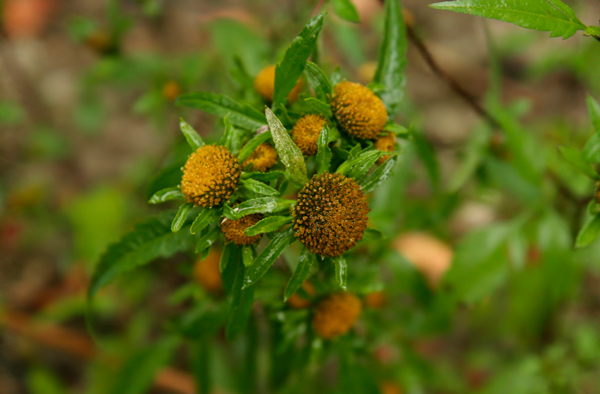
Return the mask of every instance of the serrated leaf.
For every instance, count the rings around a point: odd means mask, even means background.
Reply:
[[[178,252],[189,248],[194,240],[187,232],[172,233],[170,225],[174,217],[174,213],[166,213],[152,218],[135,226],[133,230],[127,234],[119,241],[110,245],[96,266],[88,290],[88,296],[89,300],[100,288],[109,283],[116,277],[141,265],[146,264],[159,257],[169,257]]]
[[[279,120],[268,107],[266,109],[266,115],[269,125],[276,150],[281,161],[284,165],[291,180],[301,186],[308,182],[306,165],[302,153],[296,144],[292,140],[290,136]]]
[[[329,137],[329,128],[326,122],[319,135],[317,142],[318,149],[316,157],[317,167],[317,171],[319,175],[325,172],[328,172],[331,164],[332,152],[328,145]]]
[[[259,134],[252,138],[240,151],[238,155],[238,159],[240,163],[243,163],[254,151],[257,147],[271,138],[271,134],[269,130]]]
[[[176,99],[176,104],[180,106],[201,110],[210,114],[218,116],[222,118],[229,114],[231,123],[236,126],[250,130],[255,130],[266,124],[266,120],[263,114],[248,105],[241,104],[227,96],[208,92],[193,92],[181,96]]]
[[[430,7],[443,10],[448,10],[509,22],[525,28],[534,29],[540,31],[547,31],[551,33],[551,37],[561,36],[565,39],[571,37],[577,30],[585,30],[586,26],[579,20],[568,6],[559,0],[530,0],[526,1],[514,0],[458,0],[431,4]]]
[[[597,215],[590,216],[579,232],[576,239],[575,246],[577,248],[581,248],[586,246],[590,244],[595,241],[598,236],[600,232],[600,215],[596,214]]]
[[[332,95],[332,85],[330,80],[319,66],[312,62],[308,61],[306,63],[304,72],[309,83],[314,90],[316,95],[318,99],[322,101],[327,102]]]
[[[198,215],[192,224],[190,228],[191,234],[197,234],[209,225],[214,221],[218,219],[219,213],[220,213],[218,209],[203,208],[203,209]]]
[[[326,103],[320,100],[313,97],[309,97],[304,100],[311,108],[322,116],[326,118],[331,118],[333,115],[331,109],[331,107]]]
[[[392,118],[398,113],[404,94],[405,80],[404,70],[406,66],[406,52],[407,48],[406,31],[404,20],[399,1],[385,1],[385,15],[384,38],[379,51],[378,60],[378,64],[374,78],[374,82],[386,87],[379,95],[386,107],[389,117]]]
[[[264,182],[269,182],[278,179],[284,175],[284,173],[280,171],[271,171],[269,172],[243,172],[241,178],[244,179],[255,179]]]
[[[338,284],[344,291],[347,290],[347,278],[348,272],[347,261],[343,256],[340,256],[332,258],[335,268],[335,279]]]
[[[245,235],[252,236],[264,233],[268,233],[277,230],[283,226],[292,222],[292,218],[289,216],[273,216],[262,219],[254,225],[250,227],[245,230]]]
[[[266,196],[277,196],[281,194],[276,190],[262,182],[252,179],[246,179],[241,181],[242,186],[246,189],[254,193]]]
[[[576,149],[569,147],[563,146],[559,146],[558,148],[563,157],[572,164],[584,173],[589,176],[593,179],[598,179],[599,176],[588,161],[587,161],[583,155],[583,153]]]
[[[319,33],[322,27],[324,14],[319,14],[310,20],[304,27],[298,36],[292,42],[290,46],[287,50],[282,61],[276,66],[274,92],[273,95],[273,106],[276,107],[280,104],[283,104],[285,99],[295,86],[304,69],[306,62],[314,48]]]
[[[244,278],[246,269],[240,261],[236,261],[235,275],[233,284],[231,288],[231,297],[228,320],[225,332],[228,340],[233,339],[245,326],[250,315],[254,299],[254,288],[243,288]]]
[[[219,225],[214,225],[206,231],[198,241],[196,245],[195,253],[201,253],[212,246],[222,234]]]
[[[206,144],[204,142],[195,129],[190,125],[182,118],[180,118],[180,129],[184,136],[186,140],[194,152],[195,151]]]
[[[242,246],[242,258],[243,264],[246,268],[247,267],[251,266],[254,260],[254,253],[252,247],[248,246],[244,246],[243,248]]]
[[[163,189],[158,191],[152,195],[148,202],[151,204],[156,204],[172,200],[183,200],[184,196],[179,186],[174,186],[176,187],[171,187]]]
[[[360,22],[360,18],[358,12],[355,7],[353,3],[349,0],[334,0],[333,5],[335,13],[342,18],[348,21],[356,23]]]
[[[262,197],[264,198],[259,198],[248,200],[232,208],[227,205],[224,206],[223,215],[229,219],[236,220],[248,215],[256,213],[273,213],[282,211],[290,208],[295,202],[295,200],[291,200],[274,197]]]
[[[261,252],[256,258],[252,266],[247,271],[244,280],[244,284],[243,288],[247,288],[255,283],[265,274],[275,261],[281,254],[285,248],[295,241],[292,228],[288,228],[275,235],[267,246]]]
[[[312,269],[317,263],[316,256],[306,249],[304,248],[299,258],[298,263],[294,272],[287,285],[284,292],[284,301],[287,301],[302,285],[310,275]]]
[[[374,190],[388,178],[396,163],[397,157],[393,157],[388,159],[384,164],[380,166],[374,171],[369,175],[365,177],[358,182],[361,187],[362,191],[366,194],[371,192]]]
[[[172,222],[171,227],[172,232],[178,232],[183,226],[187,219],[189,213],[193,207],[193,203],[185,203],[180,206]]]

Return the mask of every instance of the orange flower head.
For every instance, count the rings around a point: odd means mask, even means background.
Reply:
[[[305,115],[300,118],[292,129],[292,137],[294,142],[300,149],[303,154],[307,156],[311,156],[316,155],[318,148],[317,144],[318,138],[323,127],[325,125],[326,119],[320,115],[308,114],[310,115]]]
[[[303,309],[309,307],[311,304],[311,300],[307,299],[295,292],[287,301],[290,306],[295,309]],[[315,294],[315,290],[313,285],[310,282],[306,281],[301,285],[303,289],[309,296],[313,297]]]
[[[391,152],[395,149],[396,138],[394,134],[389,132],[376,140],[374,144],[376,149],[387,152]],[[390,154],[385,156],[381,156],[377,161],[377,164],[382,164],[390,158]]]
[[[318,304],[312,321],[313,327],[318,334],[325,339],[330,339],[346,333],[350,330],[360,315],[362,307],[359,299],[355,296],[346,292],[339,292],[331,295],[321,300]]]
[[[243,217],[237,220],[225,219],[224,220],[221,225],[221,230],[227,240],[234,242],[237,245],[249,245],[258,242],[262,236],[262,234],[251,236],[247,236],[244,231],[248,228],[259,222],[263,217],[261,214],[252,214]]]
[[[275,81],[275,73],[276,65],[270,65],[261,70],[254,80],[254,86],[256,90],[262,97],[266,102],[272,102],[273,98]],[[302,87],[302,81],[299,79],[297,83],[287,97],[290,104],[291,103],[296,100],[300,91]]]
[[[387,301],[385,293],[382,291],[377,291],[366,294],[364,298],[364,303],[366,307],[377,309],[383,307]]]
[[[342,130],[354,137],[362,139],[376,139],[386,124],[388,116],[386,109],[381,99],[374,94],[370,89],[360,84],[344,81],[335,86],[333,98],[331,104],[332,110]]]
[[[226,147],[214,145],[204,145],[192,153],[189,157],[184,166],[181,187],[182,192],[188,202],[192,202],[198,206],[210,208],[219,205],[228,199],[234,191],[238,183],[241,174],[241,170],[238,161]]]
[[[194,277],[199,284],[208,292],[216,295],[222,293],[222,286],[221,277],[219,269],[219,265],[221,254],[221,252],[213,248],[205,259],[201,260],[197,260],[194,266]]]
[[[248,165],[252,165],[251,171],[257,171],[264,172],[271,168],[276,163],[277,159],[277,154],[274,148],[270,144],[264,143],[258,146],[248,157],[242,164],[242,169],[245,169]]]

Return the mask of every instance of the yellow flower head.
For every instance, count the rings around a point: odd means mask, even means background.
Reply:
[[[220,294],[222,291],[222,286],[221,277],[219,269],[219,264],[221,253],[213,248],[205,259],[196,261],[194,268],[194,277],[199,284],[208,292],[214,294]]]
[[[293,220],[294,236],[312,253],[330,257],[340,256],[355,245],[362,238],[367,225],[368,204],[364,195],[360,188],[352,179],[339,174],[323,173],[312,178],[298,194],[297,203],[293,211]]]
[[[254,80],[254,86],[257,92],[262,96],[264,100],[268,102],[272,102],[273,98],[275,81],[275,65],[270,65],[261,70]],[[299,79],[296,85],[292,90],[287,96],[289,103],[291,103],[296,100],[300,91],[302,87],[302,81]]]
[[[376,139],[386,124],[388,115],[385,107],[382,101],[368,88],[360,84],[344,81],[335,86],[331,106],[334,114],[339,123],[341,129],[350,135],[362,139]]]
[[[389,132],[383,136],[379,138],[375,141],[375,148],[382,151],[391,152],[395,149],[396,138],[394,134]],[[380,157],[377,161],[377,164],[382,164],[390,158],[390,155]]]
[[[346,292],[339,292],[331,295],[321,300],[318,304],[312,321],[313,327],[320,336],[325,339],[330,339],[346,333],[350,330],[360,315],[362,307],[359,299],[355,296]]]
[[[304,155],[309,156],[316,155],[318,147],[317,146],[317,141],[320,133],[327,119],[319,115],[309,114],[310,115],[305,115],[300,118],[292,129],[292,139]]]
[[[241,174],[240,166],[238,161],[227,148],[213,144],[201,147],[191,154],[184,166],[181,187],[182,192],[188,202],[192,202],[198,206],[211,208],[218,205],[229,198],[234,191]]]
[[[252,214],[243,217],[237,220],[225,219],[221,224],[221,230],[227,240],[231,241],[238,245],[249,245],[259,241],[262,235],[260,234],[253,236],[247,236],[244,231],[248,228],[259,222],[263,217],[261,214]]]
[[[252,165],[251,171],[256,171],[265,172],[275,164],[277,159],[277,154],[274,148],[270,144],[264,143],[258,146],[242,164],[242,169],[245,169],[248,165]]]

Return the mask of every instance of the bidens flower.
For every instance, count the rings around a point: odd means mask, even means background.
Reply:
[[[389,132],[376,140],[374,144],[376,149],[382,151],[391,152],[395,149],[396,138],[394,134]],[[386,155],[381,157],[377,160],[377,164],[382,164],[390,158],[390,155]]]
[[[317,141],[320,133],[327,119],[319,115],[309,114],[310,115],[305,115],[300,118],[292,129],[292,138],[294,142],[300,149],[303,154],[307,156],[316,155],[318,147],[317,146]]]
[[[331,295],[321,300],[318,304],[312,321],[313,327],[318,334],[325,339],[330,339],[346,333],[350,330],[360,315],[362,307],[359,299],[355,296],[346,292],[339,292]]]
[[[205,259],[196,261],[194,268],[194,277],[199,284],[208,292],[214,294],[220,294],[222,291],[221,275],[219,269],[219,265],[221,253],[213,248]]]
[[[262,96],[264,100],[268,102],[272,102],[273,98],[275,81],[275,73],[276,65],[270,65],[261,70],[254,80],[254,86],[257,92]],[[302,83],[300,78],[297,83],[287,97],[290,103],[296,100],[301,89]]]
[[[253,166],[249,170],[254,171],[264,172],[271,168],[276,163],[277,159],[277,154],[274,148],[270,144],[264,143],[258,146],[242,164],[242,169],[247,169],[245,168],[249,165]]]
[[[259,222],[263,217],[261,214],[252,214],[243,217],[237,220],[233,220],[225,218],[221,225],[221,230],[227,240],[234,242],[237,245],[249,245],[258,242],[263,234],[259,234],[254,236],[247,236],[244,231],[248,228]]]
[[[240,177],[241,173],[239,162],[227,148],[213,144],[200,147],[188,158],[183,169],[183,175],[181,185],[181,190],[186,200],[193,203],[198,206],[210,208],[218,205],[227,200],[234,191]]]
[[[367,226],[368,205],[365,197],[359,186],[352,179],[339,174],[324,173],[319,175],[314,175],[311,179],[298,194],[297,203],[293,211],[293,223],[294,235],[311,253],[331,257],[336,257],[341,255],[351,248],[362,238]]]
[[[382,101],[368,88],[360,84],[344,81],[336,85],[334,89],[334,94],[331,103],[332,110],[342,130],[354,137],[362,139],[376,139],[386,124],[388,116],[386,109]]]

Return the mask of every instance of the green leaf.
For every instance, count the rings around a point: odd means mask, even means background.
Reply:
[[[246,179],[241,181],[242,186],[246,189],[254,193],[266,196],[278,196],[280,193],[276,190],[262,182],[252,179]]]
[[[246,268],[247,267],[251,266],[254,260],[254,253],[252,247],[248,246],[244,246],[243,248],[242,246],[242,258],[243,264]]]
[[[257,257],[251,267],[247,271],[244,280],[244,284],[243,288],[247,288],[255,283],[264,275],[287,246],[294,242],[295,238],[293,234],[293,228],[288,228],[277,234],[273,237],[268,245],[261,252]]]
[[[325,102],[320,100],[313,97],[309,97],[304,100],[304,101],[315,111],[321,115],[326,118],[330,118],[333,116],[330,105]]]
[[[596,38],[600,38],[600,27],[594,26],[587,26],[585,30],[584,31],[584,35],[587,36],[592,36]]]
[[[184,196],[179,186],[174,186],[176,187],[171,187],[160,190],[153,194],[149,201],[150,204],[155,204],[165,202],[171,200],[183,200]]]
[[[306,249],[304,248],[299,258],[298,263],[295,270],[286,287],[284,293],[284,301],[286,301],[297,291],[310,275],[313,268],[317,263],[316,256]]]
[[[360,180],[358,183],[362,190],[366,194],[371,192],[374,190],[388,178],[396,163],[398,157],[392,157],[374,171],[369,175]]]
[[[226,244],[225,245],[221,254],[221,256],[219,264],[219,271],[222,273],[227,267],[230,263],[230,261],[232,258],[234,254],[232,250],[238,247],[232,242]]]
[[[279,179],[280,177],[284,175],[284,173],[280,171],[271,171],[269,172],[264,172],[266,173],[260,172],[243,172],[241,178],[244,179],[255,179],[264,182],[268,182]]]
[[[238,155],[238,159],[240,163],[243,163],[254,151],[257,147],[271,138],[271,134],[269,130],[259,134],[252,138],[240,151]]]
[[[330,97],[332,96],[332,86],[331,82],[327,76],[319,66],[312,62],[307,61],[305,67],[304,73],[309,83],[314,90],[317,98],[322,101],[328,102]]]
[[[192,224],[190,228],[191,234],[196,234],[200,232],[214,221],[218,219],[219,215],[219,210],[217,209],[204,208],[198,215]]]
[[[317,165],[317,171],[319,175],[325,172],[328,172],[331,164],[332,152],[328,145],[329,137],[329,128],[326,122],[320,133],[317,141],[318,149],[316,157]]]
[[[172,222],[171,227],[172,232],[178,232],[183,226],[187,219],[187,216],[194,206],[193,203],[185,203],[180,206],[177,213],[174,218]]]
[[[180,129],[184,136],[186,140],[194,152],[195,151],[206,144],[204,142],[195,129],[190,125],[182,118],[180,118]]]
[[[372,150],[368,151],[362,152],[356,157],[343,163],[335,172],[359,180],[362,178],[375,163],[379,157],[389,155],[398,155],[394,152],[384,152],[376,150]]]
[[[277,230],[283,226],[292,222],[292,218],[289,216],[273,216],[262,219],[254,225],[250,227],[245,230],[245,235],[252,236],[264,233],[268,233]]]
[[[406,138],[410,134],[410,130],[405,127],[398,124],[394,122],[391,122],[386,124],[384,128],[385,131],[389,131],[397,136],[402,138]]]
[[[338,284],[344,291],[347,290],[347,282],[348,268],[346,259],[342,256],[332,258],[335,268],[335,279]]]
[[[590,244],[595,241],[598,236],[600,232],[600,215],[596,214],[588,217],[585,223],[579,232],[576,239],[575,246],[577,248],[581,248],[586,246]]]
[[[132,355],[118,371],[115,382],[110,392],[114,394],[142,394],[148,392],[159,369],[168,363],[179,342],[178,338],[169,338],[161,340],[157,345],[146,346]]]
[[[565,39],[571,37],[577,30],[583,30],[587,27],[579,20],[568,6],[559,0],[529,0],[525,2],[520,0],[459,0],[432,4],[430,7],[443,10],[449,10],[509,22],[525,28],[551,32],[551,37],[561,36]]]
[[[266,124],[266,120],[263,114],[248,105],[241,104],[227,96],[208,92],[193,92],[178,97],[176,101],[177,105],[200,110],[223,118],[230,113],[230,120],[233,125],[246,129],[255,130]]]
[[[591,163],[596,163],[600,162],[600,133],[594,132],[588,140],[585,145],[582,151],[583,156],[585,160]]]
[[[353,3],[349,0],[333,0],[333,5],[335,13],[342,18],[351,22],[357,23],[360,22],[360,18],[358,12],[355,7]]]
[[[588,96],[586,100],[588,108],[588,112],[594,129],[596,133],[600,133],[600,106],[596,100],[592,96]]]
[[[301,186],[308,182],[306,165],[302,153],[296,144],[292,140],[290,136],[279,120],[268,107],[266,110],[266,115],[276,149],[280,159],[284,165],[291,180]]]
[[[159,257],[168,257],[180,251],[188,249],[193,241],[187,232],[172,233],[170,225],[173,219],[173,213],[166,213],[152,218],[135,226],[133,230],[127,234],[118,242],[108,247],[95,268],[88,290],[88,296],[89,300],[100,288],[109,283],[116,277],[141,265],[146,264]]]
[[[220,141],[220,144],[224,146],[231,152],[233,151],[232,146],[233,148],[234,132],[234,128],[230,121],[230,117],[231,113],[227,113],[223,119],[225,129]]]
[[[206,249],[211,247],[214,242],[219,238],[222,233],[220,228],[218,225],[214,225],[198,240],[195,251],[198,254],[204,252]]]
[[[229,310],[229,316],[226,328],[226,336],[228,340],[233,339],[245,326],[250,315],[254,298],[254,287],[249,288],[243,287],[245,272],[247,270],[241,262],[237,260],[236,264],[234,281],[231,290],[231,298]]]
[[[264,198],[259,198],[248,200],[232,208],[227,205],[225,205],[223,210],[224,216],[232,220],[236,220],[248,215],[256,213],[272,213],[282,211],[290,208],[295,202],[295,200],[291,200],[274,197],[262,197]]]
[[[384,38],[379,51],[378,60],[378,66],[374,78],[374,82],[382,85],[386,88],[379,95],[386,107],[390,118],[397,114],[404,95],[405,78],[404,71],[406,64],[406,52],[407,48],[406,31],[404,20],[399,1],[394,0],[385,1],[385,17]]]
[[[584,158],[583,153],[576,149],[568,147],[563,146],[559,146],[558,148],[563,157],[572,164],[584,173],[589,176],[593,179],[598,179],[599,176],[588,161]]]
[[[287,96],[295,86],[304,69],[306,62],[315,46],[318,35],[322,27],[324,14],[319,14],[310,20],[304,27],[298,36],[292,42],[290,46],[287,50],[282,61],[276,66],[274,92],[273,95],[273,107],[277,107],[279,104],[283,104]]]

